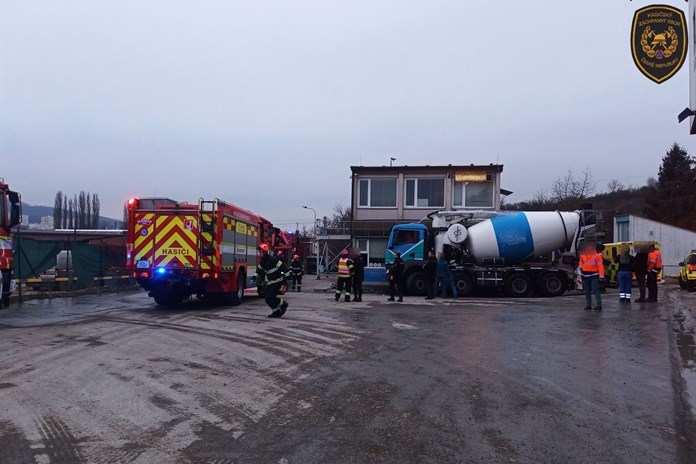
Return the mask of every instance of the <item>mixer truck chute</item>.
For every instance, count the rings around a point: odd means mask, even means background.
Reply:
[[[439,211],[429,214],[427,218],[433,222],[430,229],[424,223],[394,225],[389,238],[385,260],[388,268],[394,259],[394,253],[398,251],[405,262],[405,287],[410,294],[423,295],[430,282],[426,282],[422,268],[427,250],[433,250],[438,255],[443,254],[448,259],[455,278],[458,295],[463,296],[469,294],[476,288],[493,288],[503,290],[507,295],[518,297],[526,296],[532,292],[545,296],[558,296],[573,287],[578,245],[584,240],[596,238],[598,213],[586,210],[571,212],[507,212],[485,211]]]

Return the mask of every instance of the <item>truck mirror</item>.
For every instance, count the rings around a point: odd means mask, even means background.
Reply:
[[[11,205],[10,220],[9,227],[12,227],[21,223],[21,205],[18,203],[14,203]]]
[[[21,200],[21,196],[18,192],[10,191],[9,190],[8,195],[11,204],[19,204]]]

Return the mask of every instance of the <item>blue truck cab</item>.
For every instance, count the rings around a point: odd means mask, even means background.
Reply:
[[[385,258],[385,264],[388,266],[394,263],[395,252],[400,252],[401,256],[405,263],[412,261],[423,261],[426,251],[425,245],[427,234],[427,227],[423,224],[397,224],[392,228],[388,242]]]

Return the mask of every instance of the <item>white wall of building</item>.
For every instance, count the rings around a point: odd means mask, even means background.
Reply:
[[[678,277],[679,269],[678,263],[682,261],[688,255],[691,250],[696,249],[696,232],[687,230],[639,217],[629,215],[628,236],[627,238],[617,236],[619,228],[618,224],[624,216],[618,216],[614,222],[614,241],[655,241],[660,243],[660,248],[663,259],[663,270],[664,276]]]
[[[43,216],[45,217],[41,217],[41,219],[40,224],[42,229],[53,230],[54,228],[54,218],[51,216]]]
[[[689,4],[687,23],[689,28],[690,42],[689,46],[690,50],[689,52],[690,60],[689,64],[690,68],[690,108],[695,109],[696,111],[696,1],[692,0]]]

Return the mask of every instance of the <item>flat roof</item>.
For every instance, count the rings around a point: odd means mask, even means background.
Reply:
[[[362,171],[379,171],[392,173],[396,173],[408,171],[423,171],[427,170],[448,172],[446,171],[469,171],[473,170],[491,172],[491,171],[499,173],[503,171],[503,165],[493,163],[486,165],[476,165],[472,164],[468,165],[454,165],[450,164],[446,165],[432,165],[410,166],[406,165],[390,166],[351,166],[351,171],[354,173],[358,173]]]

